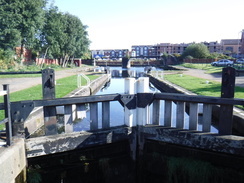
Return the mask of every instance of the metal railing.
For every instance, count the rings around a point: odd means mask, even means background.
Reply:
[[[0,106],[0,110],[4,110],[4,117],[5,117],[4,119],[0,121],[0,124],[5,124],[6,139],[6,143],[9,147],[12,143],[12,130],[11,117],[11,113],[9,93],[9,85],[5,84],[7,85],[3,85],[3,91],[0,91],[0,96],[3,96],[4,103],[1,105]]]

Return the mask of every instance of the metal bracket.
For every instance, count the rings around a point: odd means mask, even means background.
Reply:
[[[152,93],[138,93],[137,96],[137,107],[144,108],[148,105],[149,105],[153,102],[154,96],[154,94]]]
[[[12,120],[14,123],[23,122],[25,121],[34,108],[34,104],[33,101],[21,101],[19,102],[15,102],[11,103],[11,116]]]
[[[136,109],[136,95],[132,95],[126,94],[128,95],[124,94],[126,95],[120,95],[120,97],[119,101],[122,106],[125,107],[125,106],[129,109]]]

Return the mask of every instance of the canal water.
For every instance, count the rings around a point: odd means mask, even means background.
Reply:
[[[142,67],[133,67],[129,69],[123,69],[120,67],[110,67],[109,69],[111,73],[111,80],[102,87],[95,95],[116,94],[116,93],[123,94],[124,94],[124,83],[125,78],[130,77],[138,78],[139,77],[143,77],[145,72],[148,68]],[[124,110],[120,103],[117,101],[112,101],[114,102],[110,102],[110,127],[124,125]],[[86,117],[82,120],[75,123],[74,127],[74,131],[86,131],[90,129],[90,114],[88,109]],[[160,125],[164,125],[164,101],[160,101],[161,108]],[[176,128],[176,110],[173,110],[177,107],[176,106],[173,102],[172,126]],[[100,128],[102,127],[101,120],[102,122],[101,115],[102,117],[101,110],[101,103],[99,103],[98,106],[98,114],[99,118],[98,120],[99,122],[98,127]],[[152,72],[156,71],[158,76],[163,77],[163,70],[161,69],[156,68],[152,67],[151,70]],[[185,115],[185,124],[184,129],[188,129],[189,125],[189,116],[186,112]],[[152,84],[149,84],[149,91],[152,93],[161,92],[155,88]],[[211,126],[211,132],[215,132],[214,133],[218,132],[218,131],[215,127]],[[202,130],[202,124],[199,124],[198,127],[199,130]],[[150,114],[152,114],[152,104],[150,107]],[[105,68],[99,68],[102,72]],[[150,119],[152,123],[152,115],[150,115]],[[201,121],[201,116],[199,116],[199,121]]]

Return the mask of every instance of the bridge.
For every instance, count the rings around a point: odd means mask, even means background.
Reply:
[[[0,109],[5,110],[6,119],[1,122],[6,123],[7,137],[7,149],[15,145],[15,140],[22,139],[23,147],[25,147],[25,155],[23,159],[29,159],[67,152],[71,152],[78,149],[83,149],[127,141],[130,149],[130,156],[133,161],[144,160],[142,155],[150,151],[147,147],[155,143],[173,145],[188,148],[195,150],[205,151],[218,154],[218,156],[227,158],[234,163],[239,162],[238,167],[242,174],[244,159],[244,136],[233,135],[232,129],[233,123],[233,105],[244,105],[244,100],[240,99],[202,96],[178,94],[174,93],[149,93],[145,90],[145,86],[148,85],[148,78],[132,79],[125,79],[129,84],[124,94],[116,94],[93,96],[65,98],[54,98],[52,94],[54,90],[52,77],[54,73],[51,71],[47,71],[44,88],[47,94],[45,99],[39,100],[12,102],[8,101],[8,93],[7,86],[4,86],[4,93],[5,99]],[[44,132],[43,136],[37,137],[31,137],[29,129],[25,125],[25,121],[33,110],[40,107],[44,110]],[[110,107],[111,102],[117,102],[124,107],[124,125],[116,126],[111,126],[110,121],[110,113],[114,111]],[[73,132],[73,123],[74,119],[81,119],[88,108],[90,111],[90,122],[89,131]],[[218,105],[221,109],[218,130],[216,133],[210,132],[212,121],[212,107]],[[58,122],[57,107],[61,106],[64,110],[63,119],[64,133],[59,134],[58,129]],[[102,118],[98,117],[98,104],[101,103]],[[131,87],[135,87],[134,82],[138,87],[137,93],[132,93]],[[199,115],[199,106],[203,106],[203,110],[200,121]],[[189,114],[189,121],[185,121],[185,113],[187,110]],[[172,124],[173,114],[176,114],[176,125]],[[185,123],[188,123],[187,128],[185,128]],[[200,130],[199,124],[203,125]],[[175,109],[172,104],[176,104]]]

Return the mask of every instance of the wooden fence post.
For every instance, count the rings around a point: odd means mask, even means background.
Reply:
[[[55,74],[53,69],[46,69],[42,71],[42,83],[43,99],[54,99],[55,97]],[[57,134],[57,125],[56,110],[56,106],[49,106],[43,108],[44,114],[45,135],[52,135]]]
[[[221,94],[221,98],[234,98],[235,86],[235,69],[231,67],[227,67],[222,69],[222,79]],[[219,134],[222,135],[231,135],[232,133],[232,129],[233,111],[233,105],[221,105],[220,109],[219,128]]]

